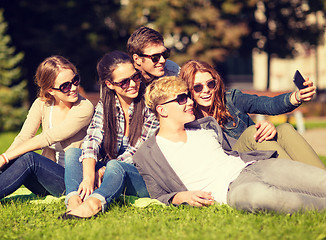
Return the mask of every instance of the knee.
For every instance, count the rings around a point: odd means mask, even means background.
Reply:
[[[66,167],[76,162],[79,162],[79,157],[81,156],[82,150],[78,148],[71,148],[66,151],[65,152],[65,165]]]
[[[278,126],[276,128],[278,134],[288,134],[290,132],[296,131],[292,125],[288,123],[285,123],[281,124]]]
[[[237,187],[230,197],[230,205],[234,207],[239,210],[243,210],[251,212],[254,212],[260,210],[265,210],[266,208],[266,204],[269,200],[269,195],[266,191],[262,185],[263,184],[255,183],[252,183],[248,184],[243,184],[243,186],[241,186]]]
[[[34,162],[36,155],[40,155],[34,152],[28,152],[22,155],[16,160],[21,161],[28,162],[26,161],[33,162]]]
[[[251,144],[255,142],[254,135],[256,134],[257,130],[255,126],[256,125],[252,125],[250,126],[241,134],[241,138],[245,138],[245,140],[247,143],[251,143]]]
[[[37,160],[40,159],[36,156],[41,156],[37,153],[33,152],[27,152],[16,159],[15,162],[17,164],[19,164],[25,167],[25,168],[29,168],[32,167],[32,168],[37,165]]]
[[[110,160],[106,165],[106,171],[112,172],[119,173],[124,175],[125,173],[124,169],[121,165],[121,162],[117,160]]]

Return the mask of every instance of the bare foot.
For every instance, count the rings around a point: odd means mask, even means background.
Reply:
[[[79,195],[73,195],[75,196],[71,196],[68,201],[67,212],[72,210],[76,208],[82,204],[83,203]]]
[[[85,201],[81,204],[81,205],[74,209],[69,212],[69,215],[72,215],[84,218],[87,218],[93,216],[98,213],[102,209],[102,205],[100,200],[94,197],[90,197]]]

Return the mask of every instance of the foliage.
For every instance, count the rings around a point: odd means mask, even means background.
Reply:
[[[22,49],[26,53],[25,60],[25,70],[29,80],[28,87],[32,96],[36,96],[35,86],[32,80],[34,76],[38,64],[46,58],[52,55],[61,55],[67,58],[76,65],[80,73],[82,81],[81,85],[89,91],[96,90],[96,66],[97,62],[106,52],[117,49],[121,49],[125,44],[123,38],[126,34],[123,28],[116,21],[116,13],[120,6],[120,1],[116,0],[112,1],[102,0],[65,0],[49,1],[35,0],[31,2],[27,0],[1,0],[0,5],[5,9],[6,19],[10,19],[9,24],[10,33],[18,49]]]
[[[299,42],[303,43],[304,50],[308,51],[310,46],[317,43],[323,30],[311,20],[316,12],[322,10],[326,13],[326,3],[322,0],[184,0],[116,0],[112,1],[102,0],[67,0],[48,1],[34,0],[32,4],[29,0],[0,0],[0,8],[5,8],[5,16],[10,25],[9,32],[17,49],[26,53],[24,64],[24,70],[29,81],[28,86],[31,96],[35,96],[36,92],[32,81],[36,67],[45,57],[56,54],[63,55],[76,64],[81,73],[82,79],[82,86],[89,91],[96,90],[96,63],[103,54],[114,49],[124,50],[129,35],[137,28],[142,25],[146,25],[158,30],[164,35],[166,45],[174,51],[171,58],[179,64],[183,64],[187,60],[193,58],[205,60],[213,64],[220,63],[233,54],[240,58],[251,54],[253,49],[263,50],[282,57],[288,57],[296,53],[296,47]],[[236,63],[232,63],[236,69],[240,68]]]
[[[125,17],[125,22],[131,31],[141,25],[151,26],[163,33],[165,37],[167,45],[172,47],[177,53],[178,61],[194,58],[200,58],[210,62],[222,61],[232,51],[240,49],[243,54],[250,54],[255,47],[270,54],[275,54],[281,57],[292,56],[295,52],[295,45],[299,42],[304,42],[307,46],[317,43],[323,31],[322,27],[309,20],[314,12],[321,9],[322,0],[309,1],[299,0],[245,0],[184,0],[180,1],[172,0],[152,1],[131,0],[128,5],[122,7],[119,15]]]
[[[251,30],[249,35],[244,38],[246,44],[242,46],[250,50],[256,48],[269,54],[273,54],[279,57],[291,57],[297,53],[298,43],[302,43],[307,51],[310,46],[316,46],[320,41],[324,30],[322,25],[317,24],[315,14],[322,9],[322,0],[307,1],[303,0],[285,0],[281,1],[277,0],[258,0],[254,6],[247,6],[243,9],[246,14],[245,20]]]
[[[125,16],[124,22],[129,28],[131,32],[140,25],[147,25],[156,29],[164,35],[166,45],[176,51],[175,60],[180,64],[189,59],[198,58],[209,62],[222,61],[229,52],[241,46],[241,38],[249,33],[246,24],[240,21],[234,21],[231,16],[227,18],[223,17],[223,9],[215,5],[216,1],[198,0],[185,0],[179,1],[173,0],[151,1],[131,0],[128,5],[122,7],[120,13],[120,17]],[[235,18],[241,9],[237,8],[232,12],[228,13]],[[230,0],[226,2],[233,4]]]
[[[0,10],[0,107],[0,131],[16,130],[21,126],[26,116],[26,107],[24,106],[24,102],[27,96],[27,91],[25,90],[26,84],[25,80],[21,81],[21,69],[19,66],[24,56],[22,52],[15,54],[15,48],[10,46],[11,39],[9,35],[6,35],[7,25],[3,17],[3,10]]]

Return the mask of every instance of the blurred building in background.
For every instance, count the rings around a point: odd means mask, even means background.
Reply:
[[[304,78],[309,77],[317,87],[320,93],[325,93],[326,89],[326,33],[325,35],[322,44],[313,48],[307,47],[303,44],[297,44],[295,49],[297,53],[293,59],[285,59],[277,58],[272,56],[270,66],[270,91],[285,91],[294,90],[295,86],[292,81],[296,70],[300,71]],[[263,52],[259,52],[253,51],[252,62],[253,60],[253,89],[262,91],[266,90],[267,80],[267,54]],[[326,22],[322,14],[316,14],[314,19],[312,16],[311,20],[326,27]]]

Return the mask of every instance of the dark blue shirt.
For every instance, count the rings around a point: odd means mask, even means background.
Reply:
[[[231,89],[225,93],[226,105],[229,111],[233,118],[228,120],[224,125],[223,123],[224,128],[223,129],[225,133],[234,138],[238,139],[244,130],[248,127],[255,124],[248,114],[256,114],[273,115],[277,115],[289,112],[295,109],[297,106],[293,105],[290,101],[291,92],[283,94],[273,97],[261,96],[243,93],[236,89]]]

